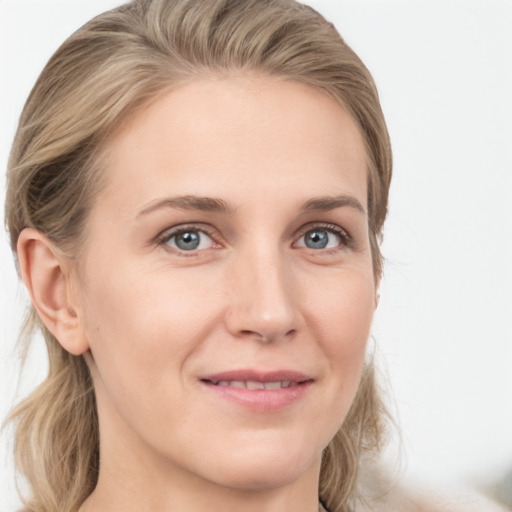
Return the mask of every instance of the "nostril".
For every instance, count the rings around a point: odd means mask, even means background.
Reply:
[[[289,338],[293,337],[296,333],[296,329],[291,329],[283,334],[267,334],[260,332],[249,330],[241,330],[239,333],[240,337],[245,338],[252,338],[263,343],[271,343],[279,338],[283,339],[284,338]]]
[[[270,343],[274,340],[275,336],[266,334],[261,332],[250,330],[240,330],[239,333],[239,337],[243,339],[248,339],[256,341],[260,343],[266,344]]]

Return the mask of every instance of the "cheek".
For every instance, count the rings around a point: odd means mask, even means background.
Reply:
[[[175,275],[171,282],[159,273],[128,272],[118,266],[116,275],[98,276],[88,284],[86,292],[88,305],[86,322],[93,360],[93,374],[100,412],[120,432],[124,432],[127,425],[142,436],[148,429],[156,435],[178,421],[190,405],[184,400],[186,384],[184,377],[190,357],[200,347],[205,331],[211,324],[210,319],[212,315],[210,302],[199,299],[200,290],[190,286],[190,282]]]
[[[307,310],[308,314],[307,323],[311,329],[311,337],[316,340],[316,347],[319,352],[318,359],[324,362],[322,375],[325,386],[323,393],[323,400],[317,412],[318,418],[322,418],[323,440],[325,446],[332,439],[346,418],[358,389],[365,361],[367,343],[371,327],[375,305],[375,293],[373,275],[370,267],[353,267],[330,273],[328,278],[317,279],[321,286],[309,287]]]
[[[329,279],[325,279],[321,286],[317,286],[314,291],[310,291],[308,299],[310,312],[314,318],[312,322],[325,332],[324,342],[326,350],[341,357],[344,355],[348,358],[363,352],[369,335],[375,307],[375,290],[373,276],[369,270],[365,269],[354,270],[346,269]]]
[[[313,334],[326,361],[326,375],[330,381],[329,401],[335,429],[330,433],[333,435],[346,416],[359,386],[361,374],[365,361],[367,342],[369,337],[375,306],[375,292],[373,276],[371,270],[361,269],[344,271],[324,282],[323,286],[316,289],[316,293],[309,293],[311,323],[316,330]]]
[[[145,272],[141,269],[127,268],[117,264],[115,273],[96,273],[86,284],[84,292],[86,305],[85,316],[86,333],[96,365],[104,383],[120,392],[123,386],[132,390],[136,383],[141,392],[145,389],[157,390],[168,387],[170,378],[180,378],[179,370],[187,355],[195,350],[213,314],[211,302],[204,300],[204,288],[192,286],[189,279],[181,278],[179,273],[174,273],[172,280],[157,272]]]

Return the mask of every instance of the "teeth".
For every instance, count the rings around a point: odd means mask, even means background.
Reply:
[[[253,381],[247,381],[246,384],[247,389],[252,390],[266,389],[265,388],[265,384],[261,382]]]
[[[222,387],[245,388],[251,390],[274,390],[284,388],[294,387],[298,385],[298,382],[286,381],[281,381],[267,382],[265,383],[257,381],[220,381],[212,383],[216,385]]]

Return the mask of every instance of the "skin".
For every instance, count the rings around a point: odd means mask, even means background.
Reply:
[[[248,77],[195,81],[163,95],[148,108],[131,117],[107,144],[106,184],[92,208],[78,267],[66,260],[39,234],[27,229],[20,238],[20,259],[35,305],[48,326],[68,351],[85,355],[92,372],[98,403],[101,443],[101,462],[98,486],[80,510],[87,511],[317,511],[321,454],[345,418],[358,386],[376,300],[376,286],[372,266],[366,210],[366,156],[362,137],[350,116],[328,96],[300,84],[269,78]],[[220,396],[201,381],[204,376],[236,369],[293,370],[307,375],[310,381],[301,397],[275,410],[258,410]],[[179,250],[173,231],[178,226],[200,237],[200,247],[191,251]],[[222,200],[223,210],[203,211],[190,196]],[[326,248],[308,247],[309,236],[315,228],[329,242]],[[175,197],[188,197],[187,205],[175,201]],[[37,265],[53,269],[45,274]]]

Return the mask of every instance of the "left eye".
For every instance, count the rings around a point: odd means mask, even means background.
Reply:
[[[208,249],[212,246],[213,242],[209,235],[202,231],[190,229],[173,234],[171,234],[165,242],[166,245],[181,251],[191,251]]]
[[[317,228],[306,231],[298,241],[297,246],[302,247],[306,247],[310,249],[328,249],[338,247],[342,241],[340,234],[339,234],[327,229]]]

